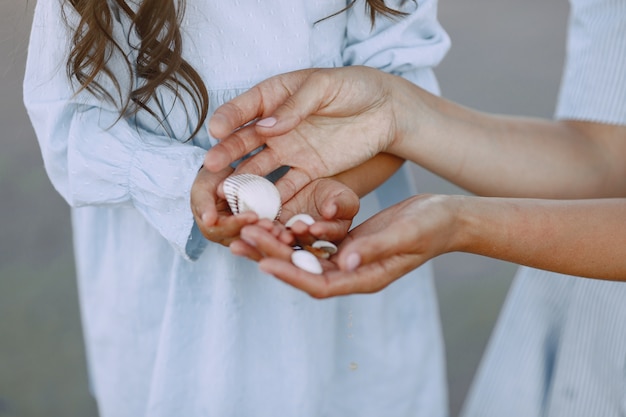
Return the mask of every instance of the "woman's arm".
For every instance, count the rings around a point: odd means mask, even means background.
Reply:
[[[626,196],[626,125],[619,125],[567,120],[556,121],[490,114],[476,111],[428,93],[398,79],[393,79],[393,101],[397,124],[396,138],[387,151],[411,160],[471,192],[482,195],[513,196],[545,198],[582,198]]]
[[[382,211],[352,230],[331,262],[325,262],[323,275],[310,274],[292,265],[289,258],[291,252],[260,226],[245,226],[240,236],[266,255],[260,262],[261,269],[318,298],[357,293],[365,293],[378,291],[425,262],[442,254],[456,251],[477,254],[538,268],[584,277],[625,281],[626,275],[626,199],[556,200],[526,199],[462,196],[418,195]]]
[[[626,196],[626,126],[578,121],[556,121],[487,114],[470,109],[431,94],[401,78],[364,67],[304,71],[286,74],[270,79],[217,110],[209,126],[214,135],[226,139],[207,154],[206,163],[209,169],[216,169],[239,156],[240,150],[266,143],[268,148],[240,167],[243,172],[251,168],[269,171],[280,164],[293,166],[294,184],[301,186],[306,179],[335,173],[362,162],[378,152],[386,151],[414,161],[437,174],[477,194],[486,195],[565,198]],[[228,135],[235,127],[254,117],[263,118],[260,122],[232,135]],[[305,159],[297,157],[305,148],[318,148],[318,153],[313,157]]]
[[[458,217],[461,225],[453,250],[478,254],[533,267],[579,276],[616,280],[626,280],[626,199],[558,200],[483,198],[460,198]]]

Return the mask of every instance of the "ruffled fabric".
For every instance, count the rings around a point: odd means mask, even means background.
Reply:
[[[259,271],[255,263],[232,256],[227,248],[205,241],[194,224],[190,206],[190,189],[207,149],[215,143],[204,128],[189,141],[195,120],[193,106],[172,96],[165,88],[157,92],[166,118],[162,124],[142,111],[134,117],[118,119],[116,103],[105,103],[84,92],[74,96],[75,87],[67,79],[64,66],[71,34],[62,17],[62,0],[37,1],[24,84],[24,97],[51,182],[71,207],[80,301],[91,384],[101,417],[189,417],[360,416],[446,416],[447,403],[443,351],[436,298],[429,264],[377,294],[318,301]],[[320,21],[346,6],[344,1],[275,2],[270,6],[258,0],[219,2],[188,0],[183,26],[185,57],[199,72],[210,93],[210,111],[259,82],[278,73],[309,67],[334,67],[346,64],[376,65],[418,81],[431,92],[438,90],[431,70],[448,48],[448,38],[436,22],[432,0],[426,0],[400,26],[381,18],[372,34],[350,28],[368,21],[363,1],[348,12]],[[364,198],[359,220],[413,193],[409,178],[401,171],[376,192]],[[131,47],[112,55],[110,63],[125,88],[136,82],[125,71],[123,55],[134,56]],[[114,25],[113,37],[122,45],[135,40],[130,23],[121,15]],[[67,7],[70,26],[77,16]],[[400,53],[380,51],[389,48],[403,49]]]

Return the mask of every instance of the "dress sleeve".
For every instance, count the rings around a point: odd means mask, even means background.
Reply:
[[[613,124],[626,124],[626,2],[622,0],[571,0],[566,60],[555,117],[562,119],[574,119]]]
[[[437,20],[437,0],[412,1],[408,0],[394,0],[384,2],[389,7],[407,13],[407,16],[389,17],[378,15],[372,28],[367,3],[363,0],[357,2],[348,12],[347,43],[343,55],[344,65],[363,65],[373,67],[394,74],[402,76],[435,94],[440,92],[432,69],[440,63],[450,47],[450,39]]]
[[[193,230],[194,222],[189,203],[191,186],[204,157],[205,149],[166,136],[155,134],[128,119],[120,118],[116,107],[97,100],[87,92],[76,95],[65,70],[65,64],[71,36],[63,15],[64,11],[59,0],[46,0],[37,2],[29,45],[24,84],[24,101],[39,142],[47,174],[56,189],[72,207],[95,206],[135,207],[187,260],[197,257],[206,243]]]

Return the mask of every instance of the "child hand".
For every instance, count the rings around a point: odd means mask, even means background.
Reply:
[[[233,171],[230,167],[216,173],[209,172],[203,166],[199,171],[192,186],[191,193],[191,206],[195,221],[204,237],[213,242],[227,246],[234,241],[238,239],[241,228],[247,224],[252,224],[258,220],[257,214],[251,212],[247,212],[234,216],[231,212],[226,201],[217,195],[218,185]]]
[[[283,209],[280,219],[282,223],[286,223],[292,216],[301,213],[306,213],[312,216],[316,222],[312,225],[308,226],[301,222],[294,224],[291,229],[297,239],[303,239],[308,232],[316,241],[320,239],[337,242],[343,240],[348,232],[354,218],[358,212],[360,203],[358,197],[349,187],[338,181],[331,179],[318,179],[309,184],[283,205]]]
[[[242,239],[232,243],[230,247],[234,254],[258,261],[264,257],[279,254],[281,258],[288,259],[292,251],[291,247],[296,244],[305,245],[321,239],[336,242],[341,241],[346,235],[359,208],[359,198],[353,191],[342,183],[331,179],[319,179],[309,184],[283,205],[280,219],[281,223],[262,220],[252,226],[246,226],[241,230]],[[309,226],[301,222],[297,222],[287,230],[284,225],[291,217],[300,213],[310,214],[315,219],[315,223]],[[253,237],[263,235],[263,240],[257,243]]]

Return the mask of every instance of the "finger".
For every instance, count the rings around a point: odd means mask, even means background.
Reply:
[[[258,262],[261,270],[272,275],[288,284],[305,292],[315,298],[326,298],[357,293],[369,293],[380,289],[382,284],[378,283],[381,271],[380,266],[367,266],[356,272],[350,272],[334,270],[328,270],[321,274],[313,274],[297,267],[288,261],[271,258],[265,258]]]
[[[276,238],[274,235],[263,228],[253,225],[245,226],[241,231],[241,239],[243,240],[258,251],[264,256],[286,260],[290,260],[293,249]]]
[[[357,195],[351,190],[342,190],[342,191],[324,200],[321,206],[320,212],[325,219],[343,219],[352,220],[356,215],[360,207],[360,201]]]
[[[248,258],[249,259],[257,262],[263,258],[263,256],[258,250],[241,239],[237,239],[232,242],[229,247],[231,252],[235,255]]]
[[[259,133],[265,136],[276,136],[284,134],[293,129],[309,116],[324,106],[328,99],[328,94],[330,83],[330,79],[323,70],[311,70],[303,80],[302,74],[296,74],[292,76],[296,79],[284,78],[287,88],[295,86],[293,93],[285,98],[284,102],[273,111],[271,113],[271,117],[260,120],[256,123],[256,128]]]
[[[279,157],[273,149],[269,148],[265,148],[257,153],[242,161],[235,169],[235,174],[252,174],[264,176],[274,171],[283,165],[283,164]],[[257,149],[255,147],[251,150]]]
[[[294,235],[290,230],[286,229],[284,225],[277,222],[271,221],[268,219],[261,219],[254,225],[264,229],[268,232],[272,234],[277,240],[287,245],[292,246],[295,240]]]
[[[355,270],[358,266],[376,262],[380,262],[400,254],[405,254],[407,250],[404,240],[400,237],[400,233],[395,233],[393,229],[384,229],[383,231],[361,237],[357,236],[362,225],[350,233],[353,238],[340,248],[338,256],[338,263],[341,269],[347,271]]]
[[[376,263],[365,265],[354,271],[327,270],[321,275],[312,274],[299,268],[287,261],[270,258],[265,258],[258,262],[261,270],[272,275],[288,284],[306,292],[316,298],[325,298],[360,293],[371,293],[380,291],[407,272],[407,263],[400,258],[384,263]]]
[[[212,172],[217,172],[227,167],[232,163],[238,160],[261,146],[265,143],[265,138],[258,135],[252,126],[247,126],[231,133],[217,144],[207,151],[204,161],[204,167]]]
[[[267,219],[260,219],[259,221],[253,224],[253,226],[261,228],[272,235],[280,242],[291,247],[293,246],[295,239],[293,233],[285,228],[284,226],[276,223]],[[251,238],[248,244],[252,246],[257,244]]]
[[[249,90],[219,107],[218,107],[209,121],[209,131],[213,137],[224,138],[236,129],[257,118],[268,116],[286,100],[311,73],[318,70],[312,69],[306,69],[278,75],[270,78],[258,84]]]
[[[290,200],[295,195],[314,180],[307,173],[300,169],[292,168],[278,180],[277,180],[275,184],[279,191],[284,204]]]
[[[220,220],[216,225],[208,226],[201,225],[200,229],[202,233],[208,240],[228,246],[232,241],[239,238],[240,231],[244,226],[255,223],[258,219],[258,216],[252,211],[239,214],[235,216],[229,216]]]
[[[294,244],[295,240],[294,234],[290,231],[286,229],[282,229],[280,233],[277,237],[278,240],[287,245],[291,246]]]
[[[295,235],[302,235],[308,233],[309,233],[309,224],[305,223],[304,221],[298,220],[289,226],[289,230]]]
[[[310,226],[308,230],[311,235],[315,236],[316,239],[321,239],[336,242],[341,241],[345,238],[349,228],[350,223],[344,220],[345,221],[317,221],[314,225]]]
[[[255,119],[261,116],[264,110],[263,99],[260,89],[254,87],[239,96],[217,108],[211,117],[208,124],[208,128],[211,135],[216,138],[221,139],[225,138],[238,128]]]
[[[215,188],[215,182],[222,178],[216,178],[218,174],[214,174],[201,167],[192,186],[190,201],[193,214],[199,226],[209,227],[213,225],[217,222],[218,216],[216,197],[214,192]]]
[[[276,227],[277,226],[275,222],[266,218],[261,218],[255,225],[264,229],[273,234]]]

